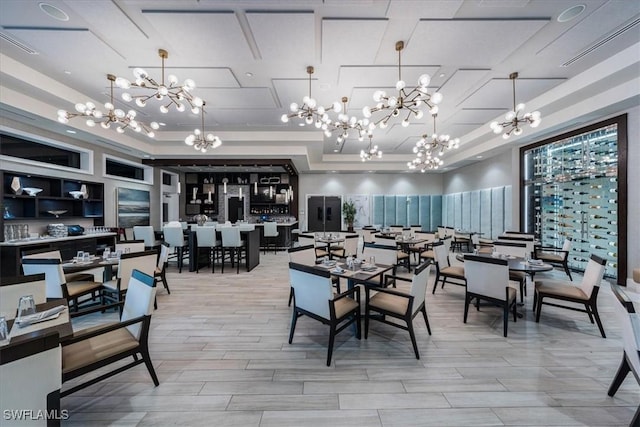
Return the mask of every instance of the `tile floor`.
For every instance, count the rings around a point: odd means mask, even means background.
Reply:
[[[338,336],[331,367],[325,367],[327,328],[318,322],[304,317],[299,320],[292,346],[287,343],[291,312],[287,304],[289,291],[286,253],[261,255],[261,265],[249,273],[179,273],[171,264],[168,275],[172,295],[160,288],[150,336],[151,355],[161,384],[154,388],[144,364],[62,399],[62,408],[69,410],[70,418],[62,425],[83,426],[281,426],[623,426],[628,424],[640,400],[640,387],[630,375],[613,399],[605,394],[622,356],[619,330],[612,316],[614,299],[605,283],[598,302],[608,339],[603,339],[586,314],[545,306],[540,324],[535,323],[531,310],[531,284],[522,320],[510,321],[508,338],[503,338],[501,316],[497,308],[482,307],[480,312],[471,311],[467,325],[462,322],[464,289],[450,284],[427,296],[427,308],[433,334],[429,336],[420,316],[415,322],[421,360],[415,360],[407,332],[374,321],[368,340],[357,341],[348,329]],[[113,313],[77,319],[74,325],[77,329],[117,319]],[[562,279],[563,273],[552,273]]]

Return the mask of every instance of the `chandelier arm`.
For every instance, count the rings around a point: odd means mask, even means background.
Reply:
[[[516,88],[515,81],[517,77],[517,73],[516,76],[512,78],[513,97],[513,111],[516,112]],[[517,120],[516,121],[517,123]]]

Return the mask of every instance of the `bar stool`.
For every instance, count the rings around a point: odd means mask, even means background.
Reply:
[[[277,240],[279,233],[277,230],[277,222],[264,222],[263,227],[265,242],[264,252],[266,255],[270,241],[274,247],[274,253],[277,253]]]
[[[206,248],[208,251],[208,261],[211,265],[213,274],[215,271],[215,262],[218,255],[218,251],[221,246],[221,241],[216,239],[216,228],[211,226],[195,226],[197,241],[195,260],[196,266],[196,272],[199,272],[199,256],[200,248]]]
[[[222,226],[217,229],[221,232],[222,242],[222,273],[224,273],[224,268],[225,254],[228,250],[231,262],[233,267],[234,263],[237,262],[237,274],[239,273],[240,263],[243,255],[244,245],[241,239],[240,231],[239,227],[227,226]]]

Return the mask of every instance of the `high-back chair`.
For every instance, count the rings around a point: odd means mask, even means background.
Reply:
[[[311,245],[299,246],[287,249],[289,261],[297,264],[308,265],[314,265],[316,260],[315,252],[315,248],[313,244],[309,244]],[[290,306],[293,298],[293,289],[291,286],[288,303],[288,306]]]
[[[314,247],[314,254],[315,252],[315,238],[313,234],[309,233],[299,233],[298,238],[299,246],[306,246],[313,245]]]
[[[342,247],[331,251],[332,256],[336,256],[340,258],[345,258],[348,256],[357,256],[358,252],[358,247],[359,235],[355,234],[347,234],[343,236],[345,240]]]
[[[20,297],[27,295],[33,296],[35,304],[40,304],[46,302],[46,288],[45,273],[25,276],[11,277],[0,278],[0,317],[4,317],[7,321],[15,318],[17,313],[18,304]]]
[[[77,312],[79,309],[79,297],[90,296],[90,301],[95,301],[99,296],[102,286],[101,282],[86,281],[76,282],[67,282],[65,277],[60,259],[54,258],[45,259],[43,258],[22,258],[22,268],[25,275],[40,274],[45,273],[46,291],[46,298],[66,298],[70,308]]]
[[[244,255],[244,249],[245,247],[241,239],[240,230],[238,227],[230,226],[218,226],[217,229],[221,232],[222,246],[222,267],[221,272],[224,273],[224,269],[225,253],[228,252],[232,267],[236,264],[237,270],[237,274],[239,274],[240,262]]]
[[[596,322],[603,338],[607,338],[606,337],[597,309],[597,298],[600,284],[604,274],[606,262],[604,259],[592,254],[585,270],[582,282],[578,286],[569,281],[549,280],[535,280],[534,308],[536,311],[536,322],[539,322],[541,310],[543,304],[584,312],[588,314],[591,323]],[[584,305],[584,309],[552,303],[544,300],[553,299]]]
[[[148,347],[148,339],[153,303],[156,291],[154,277],[134,269],[127,280],[129,289],[121,314],[120,322],[86,330],[74,332],[73,338],[66,340],[62,343],[62,379],[63,383],[123,359],[133,358],[126,366],[119,365],[114,369],[99,376],[88,380],[62,392],[60,396],[65,396],[140,364],[145,364],[155,386],[160,385],[151,360]]]
[[[636,311],[632,301],[626,293],[621,287],[615,284],[611,284],[612,291],[618,301],[615,305],[614,310],[614,315],[621,327],[621,332],[623,344],[623,351],[622,360],[615,376],[607,392],[609,396],[613,397],[630,371],[640,385],[640,315]],[[629,425],[630,426],[636,426],[640,425],[640,404]]]
[[[465,274],[465,268],[461,266],[451,266],[449,261],[447,245],[441,241],[433,244],[433,248],[436,266],[436,278],[434,282],[432,293],[435,293],[439,281],[442,279],[442,283],[441,287],[444,288],[445,283],[450,283],[464,286],[466,285]]]
[[[166,276],[166,268],[168,263],[169,251],[170,250],[169,245],[163,242],[160,247],[160,252],[159,256],[157,260],[156,268],[154,272],[154,278],[156,282],[159,280],[161,281],[168,294],[171,294],[168,284]]]
[[[409,254],[399,249],[395,236],[375,235],[374,238],[374,242],[376,245],[387,246],[396,246],[396,259],[393,265],[399,266],[401,265],[407,268],[407,270],[410,270],[409,266],[410,260]]]
[[[143,240],[145,249],[153,249],[159,247],[160,241],[156,240],[154,230],[152,226],[134,226],[133,228],[134,240]]]
[[[541,260],[546,263],[562,267],[569,278],[570,281],[572,281],[571,273],[568,264],[568,257],[572,244],[571,239],[565,239],[561,248],[558,248],[546,246],[534,246],[534,251],[533,258]]]
[[[65,282],[86,281],[101,281],[104,270],[103,268],[98,268],[76,273],[65,273]],[[25,251],[22,256],[22,259],[31,259],[35,258],[46,259],[59,259],[62,261],[61,251],[57,250],[51,250],[48,248],[45,249],[29,251]]]
[[[264,253],[266,254],[268,247],[272,244],[274,248],[274,253],[277,253],[277,246],[279,234],[277,227],[277,222],[263,222],[263,234],[265,246],[264,247]]]
[[[520,235],[503,235],[498,237],[498,238],[494,243],[498,242],[525,243],[527,249],[527,253],[532,256],[534,249],[534,237],[523,237]]]
[[[402,232],[405,227],[402,225],[390,225],[389,228],[390,232],[398,233],[402,233]]]
[[[195,256],[196,272],[199,272],[199,257],[201,249],[206,250],[208,265],[210,264],[212,273],[215,273],[215,263],[221,249],[221,240],[217,240],[216,227],[206,226],[195,226],[197,242],[196,252]]]
[[[164,240],[177,254],[177,259],[179,272],[181,273],[183,268],[184,260],[185,253],[188,253],[188,247],[184,237],[183,227],[179,225],[165,225],[163,229]]]
[[[117,278],[104,282],[103,287],[103,305],[107,299],[116,303],[123,301],[128,291],[129,281],[132,276],[132,272],[136,270],[153,277],[155,272],[157,260],[157,250],[148,250],[150,251],[137,252],[122,254],[119,260],[118,267]]]
[[[127,241],[122,241],[115,244],[115,250],[116,252],[120,251],[122,254],[138,252],[142,252],[145,251],[145,242],[142,240],[131,240]]]
[[[431,268],[430,263],[423,263],[416,267],[412,278],[394,277],[395,280],[411,281],[411,290],[407,293],[395,289],[381,288],[374,288],[375,295],[371,296],[372,289],[365,287],[366,295],[365,324],[365,339],[368,339],[369,321],[376,320],[409,332],[416,359],[420,358],[412,321],[421,312],[424,318],[429,335],[431,334],[425,303],[426,290]],[[402,320],[406,326],[386,320],[387,316]],[[371,316],[371,311],[379,313],[383,317]],[[392,279],[388,275],[386,279]]]
[[[124,228],[124,236],[126,240],[130,241],[135,239],[133,231],[133,228]]]
[[[415,225],[410,225],[410,227],[409,227],[412,233],[422,232],[422,226],[418,224],[413,224]]]
[[[498,240],[494,242],[493,247],[496,253],[504,255],[526,259],[529,255],[527,244],[518,242],[502,240]],[[517,271],[509,271],[509,279],[518,283],[520,290],[520,301],[523,302],[524,295],[526,295],[526,283],[527,275],[525,272]]]
[[[371,257],[375,257],[375,263],[377,264],[393,266],[392,273],[394,275],[396,274],[397,260],[397,247],[395,245],[381,245],[373,243],[365,243],[364,245],[363,256],[366,261],[370,261]],[[380,286],[383,286],[383,277],[380,277]]]
[[[464,323],[467,323],[469,305],[472,299],[477,299],[476,307],[479,312],[479,301],[484,300],[503,308],[503,336],[507,337],[509,310],[513,313],[514,323],[517,319],[516,306],[516,290],[509,286],[509,272],[507,260],[482,256],[470,255],[465,255],[465,268],[466,290],[464,314]]]
[[[330,330],[326,364],[330,367],[332,356],[335,336],[354,322],[356,323],[356,337],[360,340],[360,289],[356,286],[347,291],[334,295],[330,272],[311,266],[293,263],[289,263],[290,282],[293,290],[294,305],[289,337],[289,344],[292,344],[294,333],[298,318],[304,315],[308,316],[329,326]]]

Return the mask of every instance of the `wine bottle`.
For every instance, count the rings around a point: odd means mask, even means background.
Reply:
[[[614,236],[617,236],[618,234],[618,232],[614,231],[608,231],[606,234]]]
[[[590,247],[598,250],[605,250],[608,248],[600,246],[595,244],[591,244]]]
[[[590,203],[586,201],[585,201],[574,201],[574,204],[581,205],[585,205]]]
[[[607,219],[608,217],[597,214],[593,214],[589,216],[592,218],[595,219]]]
[[[590,227],[596,229],[607,229],[607,227],[601,226],[597,224],[590,224]]]
[[[580,262],[588,262],[588,259],[587,259],[580,257],[573,257],[573,260]]]
[[[573,218],[573,216],[565,214],[559,214],[558,217],[563,218]]]
[[[606,254],[612,257],[617,258],[618,255],[617,252],[609,252]]]
[[[609,199],[608,202],[612,204],[617,204],[617,200],[615,199]]]
[[[586,192],[574,191],[573,194],[576,195],[586,195],[590,193]]]
[[[602,239],[606,240],[606,238],[598,235],[592,235],[594,234],[590,235],[591,238],[596,239]]]
[[[602,187],[602,185],[591,185],[590,188],[595,189],[603,188]]]
[[[617,193],[618,191],[618,189],[616,188],[613,188],[609,189],[609,192],[613,193]]]
[[[611,246],[616,247],[617,247],[617,242],[609,242],[608,244]]]
[[[617,215],[617,210],[608,210],[607,212],[614,215]]]
[[[613,220],[615,221],[607,221],[608,224],[617,225],[617,221]]]

